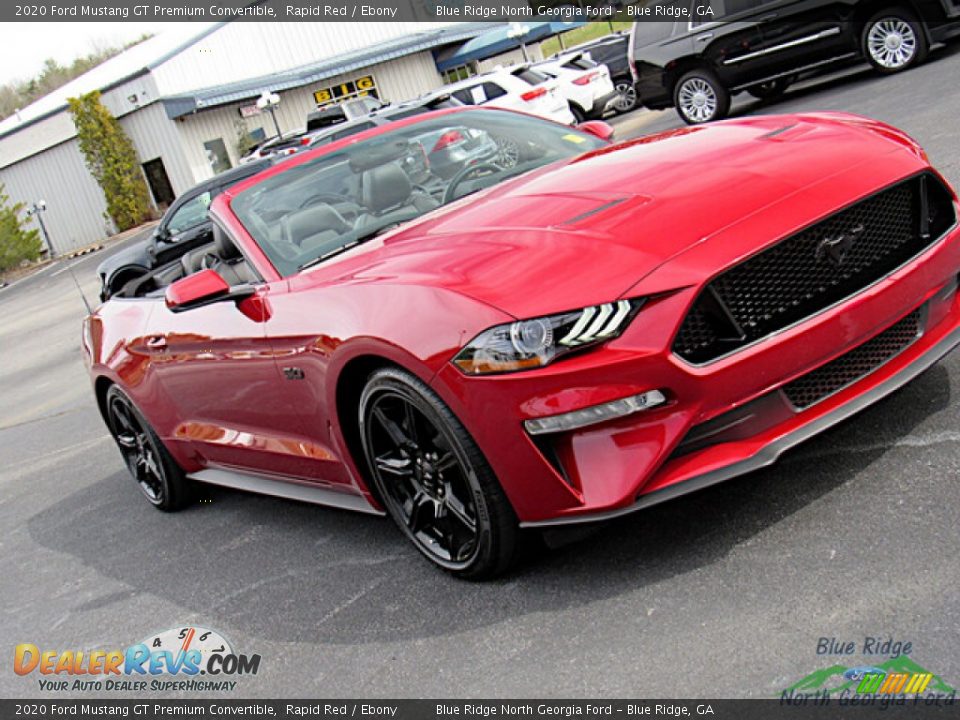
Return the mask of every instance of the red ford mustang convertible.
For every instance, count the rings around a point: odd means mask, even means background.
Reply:
[[[99,408],[146,499],[164,511],[184,506],[193,480],[390,516],[425,557],[462,577],[489,577],[509,567],[521,530],[600,520],[628,513],[769,464],[787,449],[861,410],[911,380],[960,342],[960,244],[957,197],[908,135],[878,122],[841,114],[767,116],[678,130],[611,145],[602,122],[577,130],[506,110],[461,109],[418,116],[337,142],[265,171],[219,196],[211,208],[215,241],[130,284],[85,321],[84,342]]]

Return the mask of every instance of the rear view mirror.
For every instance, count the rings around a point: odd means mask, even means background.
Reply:
[[[598,120],[584,122],[577,125],[577,129],[592,135],[602,140],[607,141],[612,140],[615,132],[614,128],[606,122]]]
[[[204,269],[179,280],[169,285],[165,293],[166,306],[175,313],[230,297],[230,287],[221,275],[212,269]]]

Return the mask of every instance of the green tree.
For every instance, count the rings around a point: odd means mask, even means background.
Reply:
[[[36,100],[125,50],[150,38],[152,34],[144,34],[121,47],[94,45],[88,54],[78,57],[68,66],[62,66],[52,58],[47,59],[38,75],[31,79],[26,80],[12,81],[0,86],[0,120],[14,114],[16,109],[23,109]]]
[[[24,220],[20,216],[25,207],[23,203],[10,204],[10,198],[5,194],[4,186],[0,184],[0,272],[18,266],[23,260],[34,261],[39,257],[42,247],[38,229],[24,230]]]
[[[242,157],[258,143],[251,135],[248,127],[244,118],[238,115],[234,120],[234,129],[236,134],[235,147],[238,157]]]
[[[133,227],[150,218],[152,213],[147,186],[143,176],[136,150],[117,120],[101,102],[99,91],[94,91],[78,98],[68,98],[69,109],[77,132],[78,142],[88,168],[103,191],[109,216],[120,231]]]

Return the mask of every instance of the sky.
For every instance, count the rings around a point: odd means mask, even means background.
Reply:
[[[135,39],[146,33],[160,34],[163,30],[195,24],[180,22],[163,23],[155,22],[65,22],[21,23],[3,23],[0,40],[0,83],[28,79],[36,75],[47,58],[52,57],[64,66],[79,56],[87,54],[98,47],[117,46]]]

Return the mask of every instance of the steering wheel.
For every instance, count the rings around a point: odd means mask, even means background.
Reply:
[[[356,204],[353,200],[347,196],[336,193],[328,192],[320,192],[308,197],[299,205],[297,209],[303,209],[320,202],[331,204],[345,203]]]
[[[471,176],[480,174],[484,171],[501,173],[504,169],[492,163],[486,162],[467,166],[458,171],[451,179],[443,195],[442,204],[448,204],[457,198],[455,192],[458,186]]]

